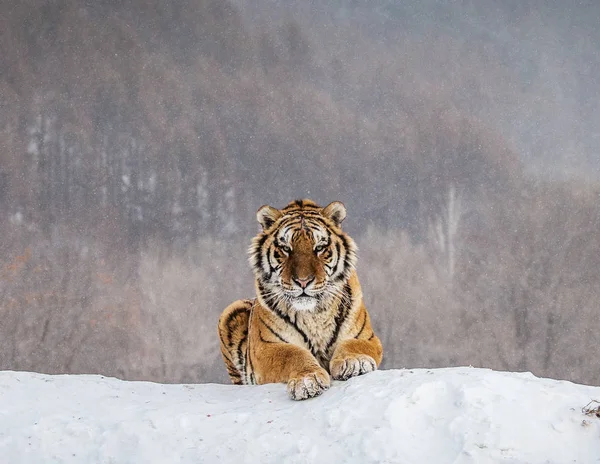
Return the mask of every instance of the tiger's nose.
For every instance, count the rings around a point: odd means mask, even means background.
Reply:
[[[302,289],[304,289],[314,280],[314,276],[311,276],[307,278],[295,278],[294,281],[298,284],[299,284]]]

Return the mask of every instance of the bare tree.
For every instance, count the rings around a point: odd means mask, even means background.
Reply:
[[[446,278],[451,283],[455,280],[457,255],[460,240],[459,229],[460,224],[463,214],[462,195],[457,193],[455,185],[450,185],[440,214],[432,220],[429,220],[428,229],[428,242],[432,250],[433,258],[437,265],[440,276]]]

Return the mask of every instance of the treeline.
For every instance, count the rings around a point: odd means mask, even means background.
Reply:
[[[411,85],[395,82],[375,68],[366,75],[360,98],[365,98],[370,89],[381,95],[372,101],[381,111],[364,112],[364,106],[350,103],[347,95],[356,95],[355,69],[346,69],[343,56],[325,65],[296,21],[285,21],[272,31],[248,30],[234,7],[223,1],[190,1],[167,7],[165,2],[88,2],[63,0],[38,7],[26,1],[4,7],[3,48],[6,73],[2,82],[4,115],[2,141],[4,204],[12,213],[18,210],[25,220],[49,229],[62,220],[98,224],[108,218],[127,231],[132,245],[153,238],[187,242],[203,234],[230,234],[241,231],[253,216],[256,205],[307,196],[321,199],[338,198],[348,203],[358,217],[384,227],[417,227],[431,206],[431,198],[454,182],[473,192],[504,183],[518,172],[516,157],[501,138],[452,104],[422,92],[415,96]],[[326,91],[314,76],[321,73],[347,87],[347,92]]]
[[[531,371],[538,375],[596,384],[600,379],[594,358],[594,347],[599,341],[596,319],[600,282],[594,271],[600,263],[600,236],[596,232],[600,224],[599,187],[568,182],[563,184],[543,183],[524,186],[510,198],[491,203],[483,223],[474,227],[469,221],[468,207],[458,197],[448,202],[446,210],[432,226],[431,233],[425,244],[417,245],[406,235],[390,232],[373,231],[362,239],[362,279],[368,303],[377,314],[375,318],[387,344],[386,366],[428,366],[473,365],[513,371]]]
[[[599,213],[597,184],[540,180],[525,173],[518,146],[501,125],[487,123],[482,110],[503,101],[540,102],[540,87],[514,84],[532,81],[532,75],[504,65],[506,48],[440,28],[423,43],[412,29],[383,42],[347,18],[335,23],[332,15],[275,15],[267,25],[254,20],[250,3],[240,8],[225,0],[143,1],[29,0],[0,4],[0,177],[0,257],[0,369],[24,369],[48,372],[98,372],[122,377],[172,381],[224,380],[214,330],[219,311],[233,298],[251,296],[253,289],[244,251],[256,229],[254,213],[265,202],[280,207],[293,198],[308,197],[320,202],[343,200],[349,209],[348,228],[361,247],[360,271],[368,303],[386,346],[386,366],[470,364],[528,371],[591,383],[600,381],[587,348],[597,342],[598,324],[593,315],[599,292],[597,270]],[[541,25],[537,12],[522,10],[519,24]]]

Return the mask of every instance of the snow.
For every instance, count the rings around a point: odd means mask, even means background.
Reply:
[[[129,382],[99,376],[79,375],[52,376],[25,372],[0,372],[0,462],[5,463],[340,463],[600,463],[600,419],[582,414],[582,408],[593,399],[600,399],[600,388],[535,377],[528,373],[505,373],[473,368],[447,368],[379,371],[344,382],[333,382],[332,388],[317,398],[302,402],[289,401],[283,385],[241,386],[207,384],[199,385],[169,385],[144,382]]]

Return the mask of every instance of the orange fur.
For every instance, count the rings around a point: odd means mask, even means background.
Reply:
[[[271,207],[261,207],[257,216],[264,229],[254,240],[250,251],[258,297],[253,300],[238,300],[225,309],[219,321],[219,333],[223,357],[232,382],[238,384],[286,383],[289,395],[294,399],[304,399],[319,395],[329,387],[331,378],[343,380],[375,370],[382,360],[382,345],[372,329],[369,316],[363,302],[361,288],[355,271],[356,247],[352,239],[342,231],[340,225],[345,216],[345,208],[337,201],[323,209],[308,200],[293,202],[281,211]]]

